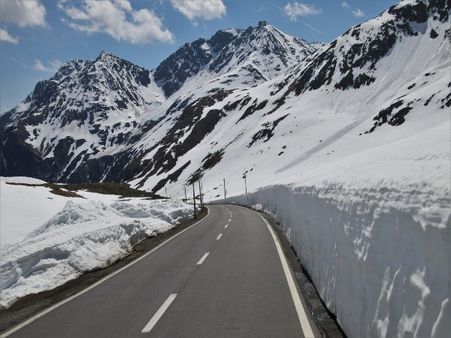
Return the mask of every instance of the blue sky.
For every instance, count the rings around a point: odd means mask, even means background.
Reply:
[[[298,1],[280,0],[77,0],[0,0],[0,112],[8,110],[25,98],[32,90],[37,81],[51,77],[57,67],[68,60],[76,58],[92,59],[105,50],[149,69],[153,69],[166,57],[183,44],[201,37],[207,38],[219,29],[231,27],[242,28],[255,25],[262,19],[287,33],[311,41],[329,42],[352,26],[377,15],[399,1],[393,0],[303,0]]]

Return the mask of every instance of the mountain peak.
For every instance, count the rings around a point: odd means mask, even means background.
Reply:
[[[288,68],[298,63],[316,50],[314,46],[282,32],[265,21],[261,21],[255,26],[251,26],[244,29],[225,29],[217,31],[210,39],[199,39],[190,44],[185,44],[160,64],[155,71],[154,76],[157,83],[163,90],[167,98],[180,89],[186,80],[204,71],[217,76],[232,72],[232,77],[239,79],[237,84],[248,86],[273,78]],[[229,84],[234,81],[229,80]]]
[[[95,61],[101,60],[99,61],[105,61],[117,59],[122,59],[116,56],[111,53],[104,50],[102,50],[98,57],[97,57]]]

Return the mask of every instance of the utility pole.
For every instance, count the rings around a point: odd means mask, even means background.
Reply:
[[[226,181],[224,177],[223,181],[223,185],[224,195],[224,200],[225,200],[227,195],[226,192]]]
[[[201,182],[199,177],[198,182],[199,192],[200,206],[201,211],[203,208],[203,197],[202,195]]]
[[[168,198],[167,195],[167,188],[165,185],[165,198],[167,199]]]
[[[187,198],[187,192],[186,185],[184,185],[185,200],[186,203],[188,199]]]
[[[192,183],[193,193],[193,197],[194,213],[194,218],[196,218],[197,211],[196,208],[196,204],[195,187],[194,182]]]
[[[202,208],[204,205],[204,197],[203,186],[202,177],[201,175],[200,182],[200,193],[202,201]]]
[[[247,175],[245,172],[243,175],[245,187],[245,195],[247,195]]]

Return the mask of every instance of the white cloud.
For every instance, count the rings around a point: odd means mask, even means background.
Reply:
[[[162,21],[151,9],[146,9],[134,10],[128,0],[107,0],[97,1],[83,0],[81,3],[64,0],[59,3],[58,7],[63,10],[69,19],[63,19],[70,27],[81,32],[92,33],[104,33],[109,35],[118,41],[123,40],[133,44],[144,43],[155,41],[172,42],[174,38],[173,34],[164,26]]]
[[[361,10],[359,9],[355,9],[357,10],[353,10],[352,13],[355,17],[359,17],[360,18],[365,17],[365,13]]]
[[[191,21],[193,21],[197,18],[208,20],[219,18],[226,13],[226,8],[222,0],[171,0],[171,5],[185,16]]]
[[[345,8],[349,8],[351,6],[347,3],[349,2],[343,1],[341,4],[341,6]]]
[[[8,42],[10,43],[17,44],[19,40],[17,39],[19,38],[11,36],[7,30],[5,29],[0,28],[0,41]]]
[[[62,63],[61,61],[56,59],[51,61],[46,65],[43,63],[38,59],[36,59],[34,64],[33,67],[34,70],[42,72],[55,72],[61,67]]]
[[[41,4],[39,0],[0,0],[0,21],[2,22],[15,24],[21,27],[32,26],[39,26],[43,27],[46,26],[45,15],[46,17],[46,12],[45,7]]]
[[[298,17],[302,17],[321,13],[321,9],[317,9],[314,5],[306,4],[299,2],[293,2],[291,3],[287,3],[284,7],[283,9],[285,13],[289,18],[290,20],[295,21],[296,21]]]

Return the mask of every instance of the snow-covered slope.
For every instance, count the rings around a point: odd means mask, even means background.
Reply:
[[[147,131],[152,130],[158,122],[163,123],[182,97],[191,96],[196,92],[209,96],[204,87],[206,82],[218,88],[244,88],[261,83],[275,77],[313,53],[317,49],[302,40],[287,35],[262,21],[258,26],[243,30],[229,29],[219,31],[208,40],[200,39],[183,46],[165,60],[155,70],[150,71],[105,52],[101,53],[96,60],[72,60],[58,70],[52,78],[39,82],[32,93],[19,105],[0,117],[0,174],[33,176],[52,181],[68,181],[72,182],[110,180],[123,180],[136,175],[136,162],[129,152],[130,146],[135,144]],[[132,166],[125,174],[121,169],[128,164]]]
[[[242,173],[249,172],[248,182],[256,187],[274,183],[287,177],[302,177],[310,169],[315,172],[334,163],[354,163],[348,157],[367,157],[375,148],[387,156],[373,159],[380,161],[380,170],[369,175],[366,171],[358,170],[352,172],[377,181],[389,174],[394,179],[415,182],[420,172],[436,173],[437,184],[441,185],[446,169],[433,161],[414,160],[421,166],[418,170],[408,171],[385,166],[390,159],[394,166],[404,158],[406,167],[413,155],[421,158],[432,151],[421,139],[436,135],[438,142],[433,151],[438,163],[446,164],[446,134],[451,102],[449,71],[450,66],[448,10],[443,2],[430,1],[429,6],[420,1],[403,3],[393,7],[376,18],[353,28],[283,75],[246,90],[231,87],[221,88],[207,82],[201,89],[180,97],[168,111],[166,119],[146,134],[133,148],[141,166],[132,183],[158,192],[166,182],[168,191],[174,195],[183,195],[182,187],[196,171],[202,170],[206,186],[217,189],[223,178],[228,178],[230,193],[243,191]],[[408,157],[401,147],[402,142],[408,149],[410,144],[418,144]],[[220,195],[216,191],[208,193],[211,198]],[[366,76],[372,80],[361,81]],[[385,41],[391,41],[389,47]]]
[[[151,200],[139,198],[122,199],[118,196],[79,191],[78,195],[83,197],[66,197],[52,193],[49,188],[40,185],[43,181],[21,177],[0,177],[1,191],[0,210],[1,236],[2,241],[0,249],[0,308],[8,307],[21,297],[54,288],[76,278],[85,272],[108,266],[129,253],[133,245],[146,238],[167,231],[176,225],[179,221],[192,216],[192,207],[180,201],[175,200]]]
[[[256,27],[249,27],[243,30],[237,29],[220,30],[208,40],[200,39],[185,45],[161,63],[154,73],[155,80],[161,85],[168,97],[184,86],[186,82],[191,82],[190,86],[202,87],[207,80],[214,81],[217,86],[228,87],[235,86],[244,88],[267,81],[281,74],[289,68],[297,64],[315,51],[317,48],[303,40],[290,36],[261,20]]]

